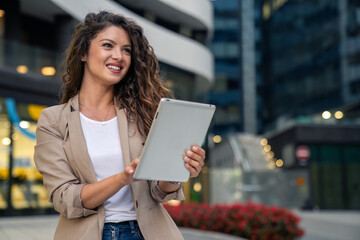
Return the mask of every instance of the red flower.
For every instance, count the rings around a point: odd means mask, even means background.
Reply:
[[[238,225],[237,225],[240,230],[243,230],[245,227],[247,223],[246,220],[243,220],[239,222]]]
[[[304,235],[304,230],[300,229],[298,225],[301,219],[286,209],[279,209],[273,206],[267,206],[249,202],[245,204],[236,203],[231,205],[221,204],[214,204],[214,205],[194,203],[186,204],[182,204],[178,206],[170,206],[165,204],[164,206],[174,220],[177,225],[187,227],[198,228],[202,230],[208,230],[228,233],[245,238],[250,239],[268,240],[273,239],[292,239]]]

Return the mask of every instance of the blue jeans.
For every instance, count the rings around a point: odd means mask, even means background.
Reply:
[[[125,221],[127,222],[113,223],[105,223],[102,238],[102,240],[144,240],[144,239],[140,231],[137,221]]]

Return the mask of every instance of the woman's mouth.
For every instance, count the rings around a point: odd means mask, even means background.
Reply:
[[[106,65],[108,69],[112,72],[113,72],[117,73],[121,71],[122,67],[121,65],[115,64],[108,64]]]

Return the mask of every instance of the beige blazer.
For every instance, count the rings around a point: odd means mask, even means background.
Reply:
[[[36,132],[37,140],[34,156],[36,167],[43,176],[43,180],[48,192],[50,201],[54,204],[55,210],[59,212],[60,216],[54,239],[65,240],[101,240],[105,217],[104,206],[100,206],[95,209],[86,209],[82,207],[80,196],[81,189],[85,184],[97,182],[96,176],[88,152],[80,121],[78,96],[74,96],[68,103],[51,107],[43,110],[39,118]],[[161,191],[155,181],[138,181],[131,184],[132,195],[139,225],[145,239],[158,240],[183,239],[182,235],[161,203],[172,199],[183,200],[184,196],[181,188],[174,193],[166,194]],[[144,139],[137,130],[136,124],[128,121],[124,109],[120,109],[115,101],[123,158],[126,166],[140,155],[143,145]]]

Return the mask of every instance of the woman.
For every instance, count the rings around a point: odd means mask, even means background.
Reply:
[[[158,73],[158,63],[152,48],[143,34],[142,28],[127,18],[103,11],[97,14],[91,13],[76,28],[65,59],[66,71],[63,77],[63,91],[62,104],[45,109],[39,118],[37,132],[37,143],[34,157],[37,168],[43,176],[43,180],[55,209],[61,214],[54,239],[144,239],[183,239],[178,229],[161,204],[171,199],[184,200],[181,184],[163,181],[134,181],[133,174],[139,161],[140,154],[160,98],[168,96],[171,92],[164,87]],[[198,176],[204,163],[205,151],[197,146],[192,146],[184,155],[184,163],[192,178]]]

